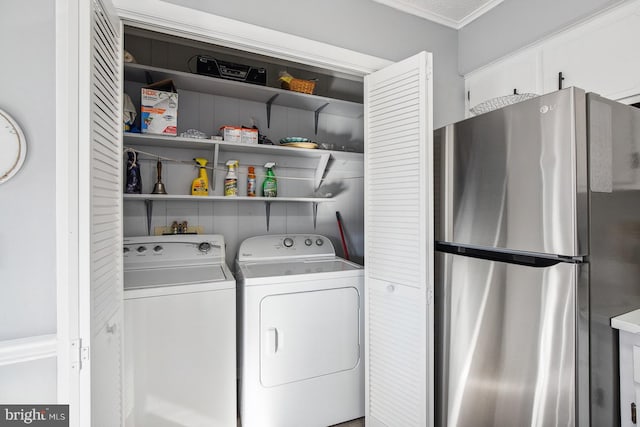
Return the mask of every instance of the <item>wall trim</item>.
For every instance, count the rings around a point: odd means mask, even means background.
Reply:
[[[77,65],[75,61],[78,23],[77,0],[55,0],[55,26],[56,30],[55,45],[56,55],[55,68],[56,72],[55,87],[56,118],[55,123],[56,156],[55,161],[56,196],[55,210],[56,216],[56,252],[57,358],[57,394],[59,403],[75,404],[73,397],[78,388],[72,379],[70,345],[72,339],[77,339],[78,303],[77,293],[78,288],[77,265],[78,261],[77,242],[77,191],[73,191],[73,181],[78,179],[77,165]]]
[[[460,19],[454,19],[428,10],[414,4],[414,2],[403,0],[373,0],[376,2],[412,15],[458,30],[492,9],[504,1],[502,0],[491,0],[476,9]]]
[[[628,105],[633,104],[639,103],[640,101],[640,93],[639,95],[635,95],[627,97],[621,98],[622,99],[617,99],[617,101]]]
[[[504,1],[502,0],[491,0],[486,3],[463,18],[459,22],[458,20],[458,25],[457,29],[460,29],[473,21],[497,6]]]
[[[43,335],[17,339],[0,341],[0,366],[23,363],[25,362],[53,357],[57,357],[57,339],[56,334]]]
[[[344,73],[348,75],[361,77],[390,65],[392,61],[282,32],[192,9],[164,2],[160,0],[113,0],[118,15],[129,25],[211,43],[290,61],[301,62],[305,64]]]

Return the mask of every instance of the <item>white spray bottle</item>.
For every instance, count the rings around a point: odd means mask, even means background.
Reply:
[[[226,162],[228,170],[224,183],[224,196],[238,196],[238,178],[236,172],[236,168],[238,165],[238,160],[230,160]]]

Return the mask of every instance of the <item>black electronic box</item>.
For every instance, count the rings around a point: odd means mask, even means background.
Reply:
[[[197,56],[197,68],[196,72],[200,74],[220,78],[244,82],[254,84],[266,86],[267,73],[265,68],[258,68],[247,65],[234,63],[218,60],[214,58],[205,56]]]

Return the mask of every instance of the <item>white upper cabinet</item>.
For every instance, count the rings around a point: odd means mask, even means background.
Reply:
[[[506,59],[479,70],[473,72],[465,78],[465,88],[467,96],[467,117],[469,113],[469,109],[489,99],[513,94],[515,90],[518,94],[529,93],[541,94],[542,84],[540,77],[541,63],[539,49],[533,49],[511,56]]]
[[[620,100],[640,94],[640,57],[638,53],[637,42],[640,38],[640,0],[634,0],[614,9],[609,10],[590,20],[534,45],[466,75],[465,82],[467,97],[467,117],[471,108],[489,99],[512,94],[515,88],[518,93],[531,93],[542,94],[552,92],[560,88],[559,73],[563,73],[562,88],[573,86],[579,87],[588,92],[594,92],[613,100]]]
[[[638,52],[638,41],[640,37],[640,3],[636,1],[618,10],[613,11],[550,40],[543,47],[543,67],[544,93],[559,89],[558,81],[559,73],[564,77],[562,87],[577,86],[589,92],[595,92],[607,98],[617,100],[640,93],[640,56]]]

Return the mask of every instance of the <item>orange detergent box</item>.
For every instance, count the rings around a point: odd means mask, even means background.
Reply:
[[[143,133],[176,136],[177,132],[178,93],[158,90],[149,88],[141,88],[141,132]]]
[[[258,129],[250,128],[242,128],[241,131],[241,142],[244,143],[250,143],[257,144],[258,142]]]
[[[220,134],[225,142],[241,143],[241,134],[242,136],[241,128],[236,126],[221,126],[220,129]]]

